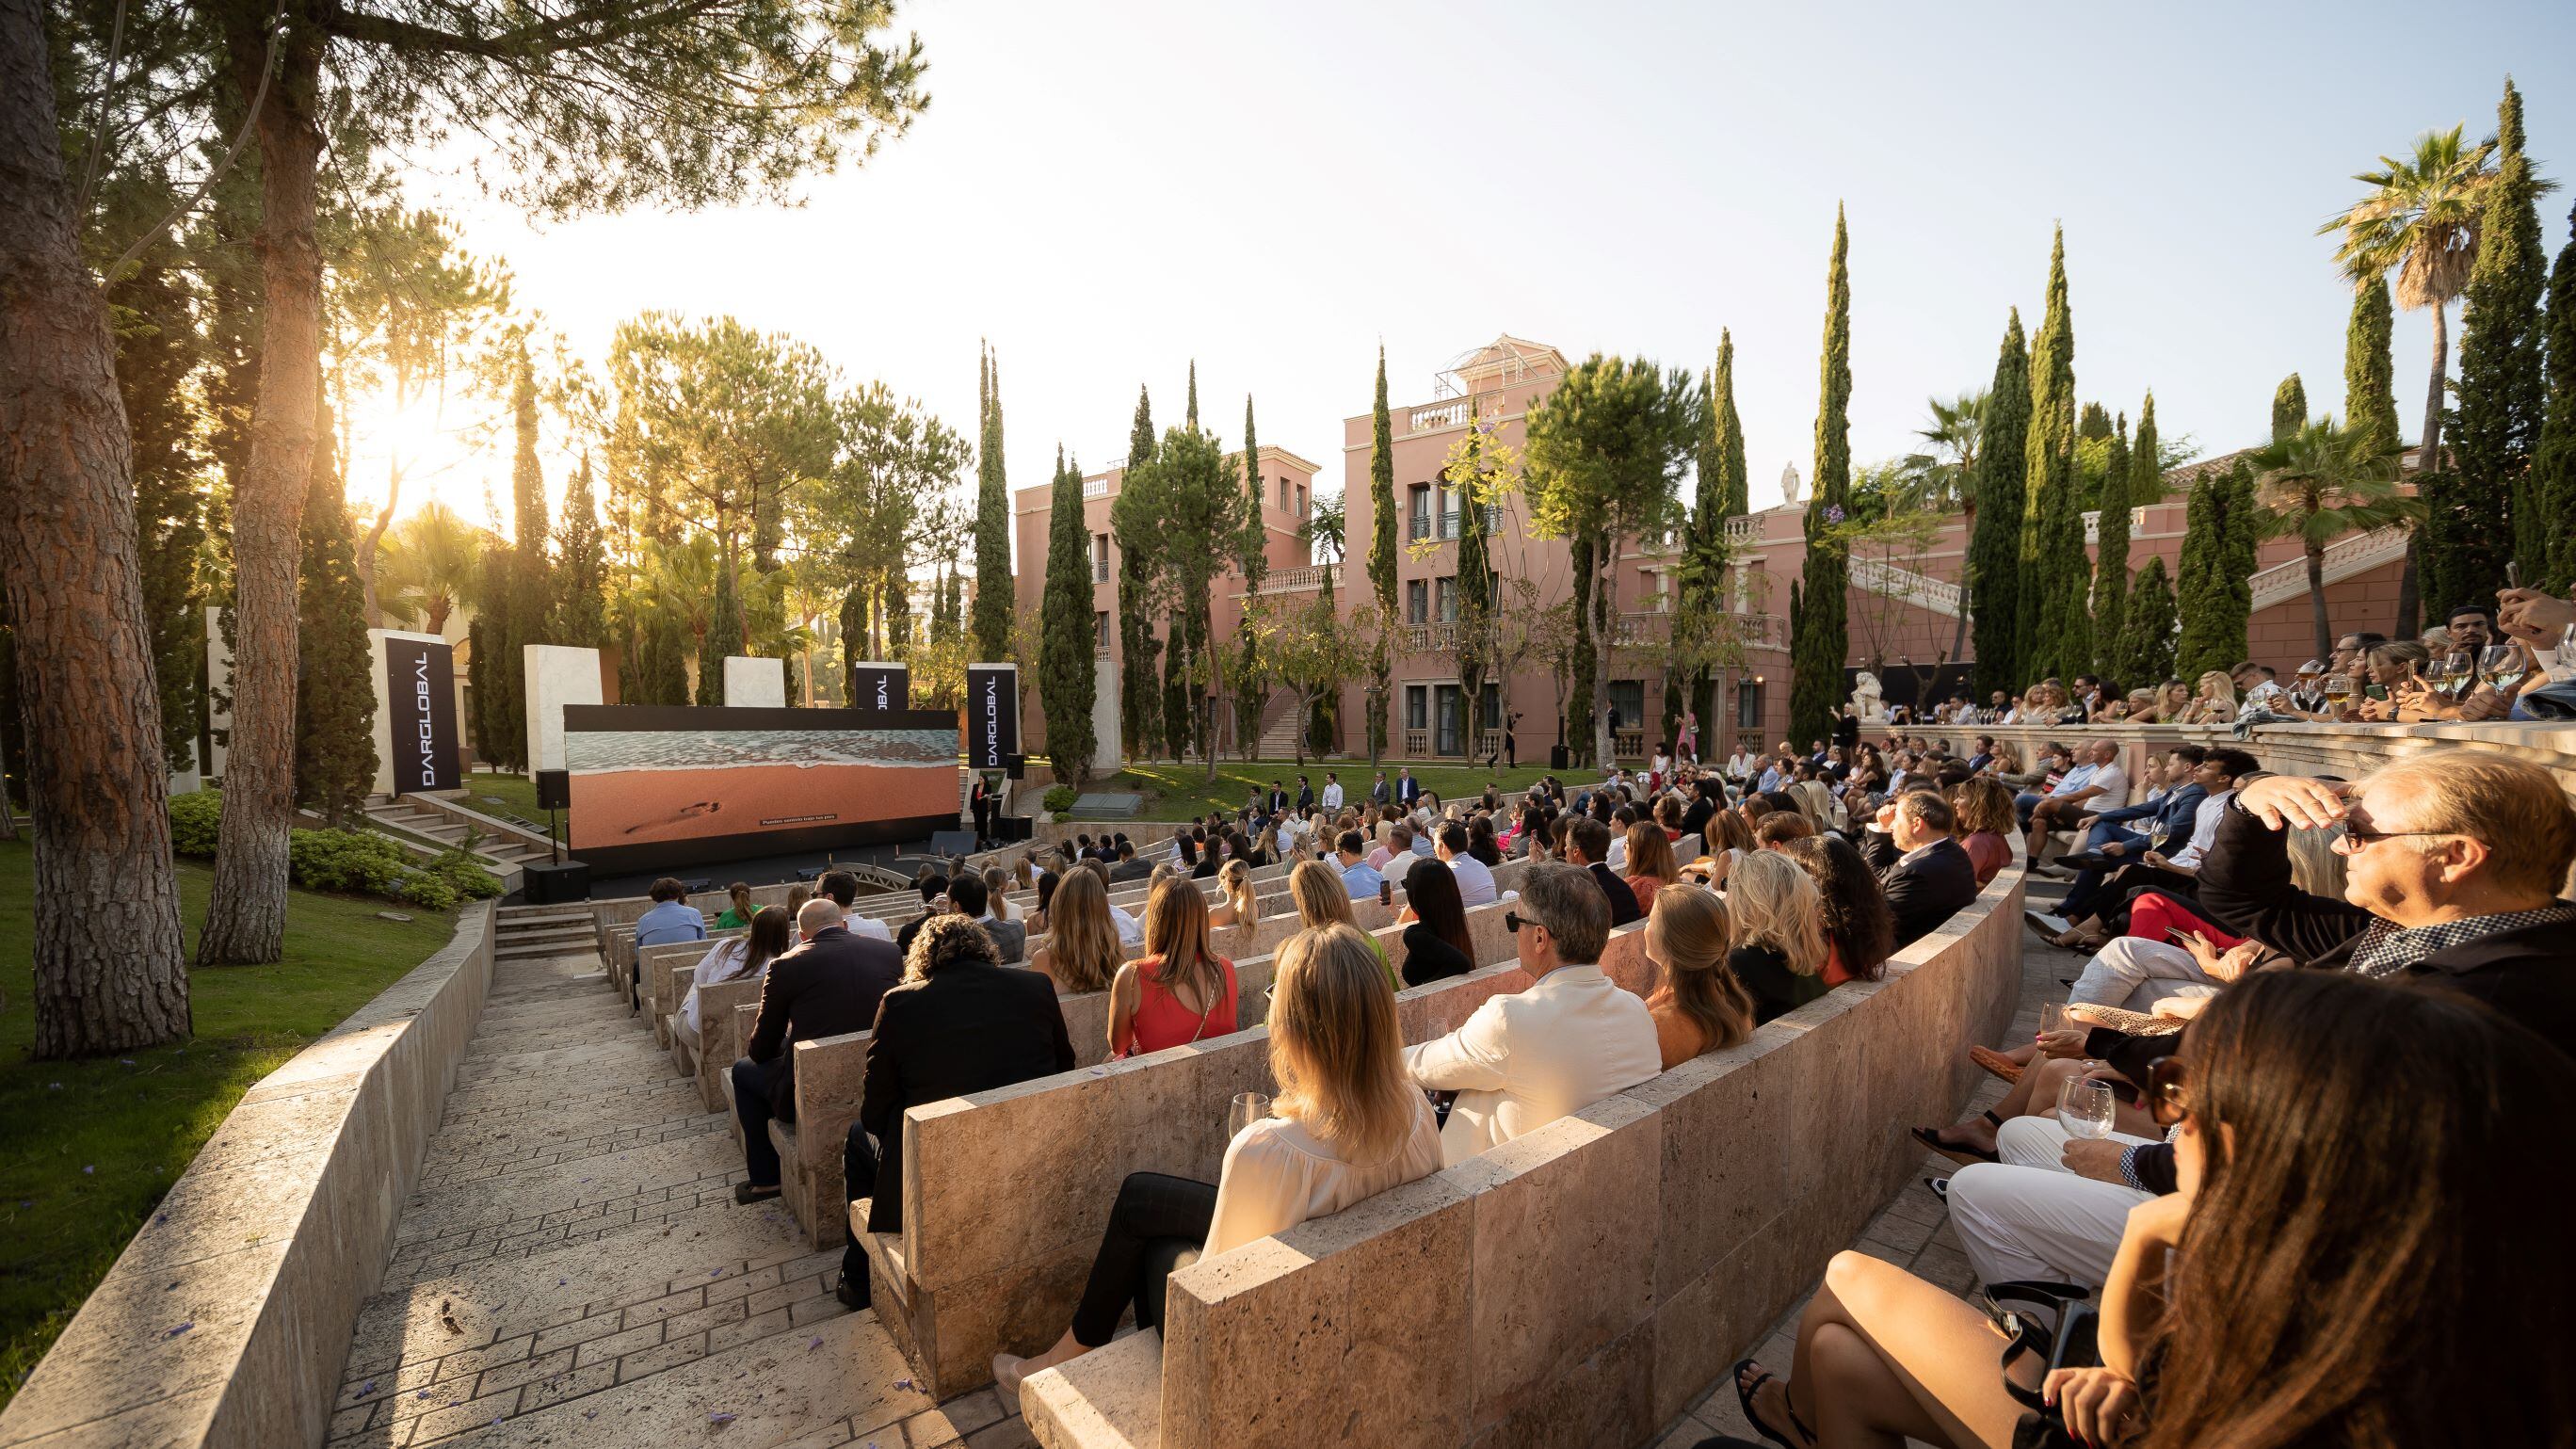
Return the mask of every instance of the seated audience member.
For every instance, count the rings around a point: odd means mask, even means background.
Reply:
[[[1052,895],[1047,941],[1030,962],[1031,968],[1051,979],[1060,995],[1074,995],[1107,990],[1125,957],[1125,949],[1110,915],[1110,906],[1097,871],[1077,868],[1067,874]]]
[[[901,956],[889,944],[849,932],[836,902],[816,898],[802,907],[797,924],[803,942],[771,962],[746,1055],[731,1066],[736,1111],[743,1132],[748,1180],[735,1186],[735,1201],[745,1204],[779,1195],[781,1162],[767,1130],[770,1120],[795,1121],[793,1043],[868,1030],[874,1022],[880,999],[902,976]]]
[[[1660,969],[1660,981],[1646,1001],[1656,1032],[1661,1065],[1666,1070],[1697,1056],[1741,1043],[1753,1029],[1754,1004],[1740,981],[1727,966],[1731,928],[1724,902],[1712,892],[1690,885],[1667,885],[1659,891],[1642,942],[1646,954]]]
[[[1760,817],[1752,832],[1757,849],[1776,850],[1792,841],[1809,838],[1817,834],[1817,828],[1807,816],[1795,810],[1771,810]]]
[[[1248,933],[1258,924],[1257,890],[1251,874],[1252,868],[1245,861],[1229,861],[1219,875],[1220,897],[1211,910],[1210,921],[1211,926],[1235,928]]]
[[[962,873],[950,883],[949,899],[953,910],[980,925],[994,944],[999,962],[1010,965],[1023,960],[1026,954],[1027,929],[1024,923],[1007,919],[994,908],[1003,904],[991,892],[987,882],[972,873]]]
[[[1386,882],[1379,869],[1371,866],[1364,854],[1365,840],[1356,830],[1344,831],[1337,844],[1340,880],[1347,900],[1378,898]]]
[[[1148,878],[1152,869],[1152,863],[1139,858],[1132,843],[1122,840],[1116,846],[1117,862],[1110,870],[1110,878],[1113,883],[1124,883]]]
[[[1931,791],[1907,792],[1883,808],[1865,833],[1861,852],[1881,882],[1895,926],[1895,948],[1900,950],[1934,930],[1978,896],[1975,865],[1951,835],[1954,818],[1947,803]]]
[[[1024,1378],[1108,1343],[1132,1305],[1141,1327],[1160,1328],[1168,1277],[1194,1250],[1212,1258],[1439,1170],[1443,1154],[1437,1121],[1425,1097],[1407,1080],[1394,1001],[1364,937],[1352,926],[1303,931],[1282,944],[1267,1022],[1271,1074],[1277,1085],[1272,1117],[1245,1128],[1228,1146],[1216,1185],[1154,1173],[1131,1173],[1122,1184],[1071,1325],[1054,1346],[1032,1359],[999,1354],[992,1363],[998,1393],[1007,1407],[1016,1407]]]
[[[1404,878],[1406,905],[1401,918],[1411,918],[1402,935],[1406,954],[1401,973],[1404,987],[1417,986],[1437,979],[1466,974],[1475,969],[1473,946],[1457,875],[1435,861],[1416,861]]]
[[[1146,920],[1147,955],[1122,965],[1112,986],[1109,1043],[1113,1057],[1139,1055],[1236,1031],[1236,980],[1232,962],[1215,954],[1209,935],[1207,904],[1197,887],[1172,880],[1156,888],[1149,901]]]
[[[2219,998],[2151,1075],[2146,1097],[2172,1140],[2149,1149],[2070,1141],[2064,1155],[2085,1162],[2153,1151],[2171,1162],[2153,1192],[2029,1167],[1973,1167],[1953,1178],[1949,1198],[1972,1264],[1986,1280],[2075,1277],[2101,1283],[2097,1366],[2039,1375],[2026,1357],[2016,1381],[2040,1388],[2078,1442],[2125,1445],[2512,1445],[2562,1442],[2576,1406],[2576,1380],[2527,1368],[2576,1355],[2563,1300],[2573,1264],[2567,1237],[2531,1206],[2565,1200],[2576,1139],[2576,1066],[2546,1042],[2488,1013],[2331,974],[2266,972]],[[1981,1309],[1878,1260],[1851,1251],[1836,1256],[1799,1326],[1794,1380],[1748,1360],[1737,1367],[1737,1390],[1752,1423],[1785,1443],[2009,1445],[2026,1409],[2006,1392],[1995,1331]],[[2018,1209],[2014,1221],[1991,1216],[1990,1203]]]
[[[737,881],[728,886],[729,906],[715,919],[714,930],[733,930],[747,928],[758,909],[754,903],[752,889],[747,882]]]
[[[859,888],[858,876],[847,870],[835,869],[824,872],[817,880],[814,894],[829,899],[842,908],[845,926],[854,934],[892,943],[893,932],[882,920],[861,915],[853,909]],[[791,891],[790,916],[801,911],[802,901],[795,900]]]
[[[1673,854],[1669,833],[1665,828],[1652,822],[1641,821],[1629,827],[1625,882],[1638,902],[1642,914],[1651,914],[1656,892],[1680,879],[1679,870]]]
[[[1728,963],[1753,1000],[1757,1026],[1820,997],[1829,989],[1821,978],[1828,951],[1822,920],[1823,906],[1819,889],[1804,868],[1782,852],[1765,849],[1737,863],[1730,875],[1727,902],[1733,929]]]
[[[2072,920],[2025,913],[2027,921],[2054,945],[2070,949],[2096,950],[2126,928],[2126,903],[2143,890],[2155,889],[2189,899],[2198,887],[2198,876],[2205,854],[2214,839],[2238,784],[2259,768],[2253,756],[2235,748],[2209,749],[2189,777],[2204,793],[2194,809],[2190,836],[2177,850],[2139,850],[2132,861],[2116,842],[2103,845],[2098,858],[2115,866],[2088,889],[2071,890],[2062,906]],[[2079,876],[2078,887],[2089,885]]]
[[[1820,976],[1828,989],[1852,980],[1880,980],[1886,961],[1898,948],[1895,920],[1881,882],[1860,851],[1839,835],[1819,835],[1785,843],[1783,853],[1803,867],[1818,886],[1828,954]]]
[[[1597,965],[1611,926],[1596,879],[1571,866],[1531,866],[1520,899],[1507,916],[1522,967],[1536,983],[1525,992],[1489,997],[1456,1032],[1405,1050],[1405,1063],[1416,1085],[1459,1093],[1442,1134],[1444,1162],[1459,1162],[1655,1076],[1662,1069],[1654,1024],[1643,1000],[1613,984]]]
[[[1106,908],[1122,946],[1130,950],[1140,947],[1143,939],[1141,922],[1133,915],[1112,902]],[[1081,868],[1094,876],[1103,888],[1104,899],[1111,883],[1110,870],[1105,860],[1093,859],[1082,863]]]
[[[2287,775],[2256,776],[2238,788],[2200,870],[2198,898],[2205,913],[2226,930],[2264,943],[2306,966],[2327,966],[2478,999],[2556,1043],[2576,1043],[2576,904],[2557,897],[2576,854],[2576,813],[2551,774],[2537,765],[2499,755],[2459,752],[2413,757],[2351,786]],[[2296,889],[2286,828],[2335,829],[2347,868],[2342,900]]]
[[[2118,763],[2121,747],[2116,741],[2102,739],[2089,742],[2081,751],[2081,770],[2072,771],[2029,811],[2026,847],[2029,859],[2035,863],[2043,859],[2051,831],[2074,829],[2085,815],[2126,806],[2130,785],[2125,769]]]
[[[1353,899],[1336,869],[1323,863],[1302,863],[1291,870],[1289,878],[1290,895],[1305,928],[1311,930],[1337,924],[1350,925],[1358,929],[1352,906]],[[1364,932],[1363,936],[1377,955],[1391,983],[1395,978],[1383,946],[1373,934]]]
[[[793,917],[782,906],[758,909],[746,935],[717,939],[693,969],[691,981],[672,1028],[686,1044],[693,1058],[701,1047],[703,1026],[700,1010],[701,989],[728,981],[764,978],[768,965],[788,949],[794,937]]]
[[[1456,876],[1462,900],[1469,907],[1491,904],[1499,896],[1489,865],[1469,853],[1469,831],[1457,821],[1443,823],[1437,833],[1436,860],[1451,869]]]
[[[704,941],[708,935],[703,913],[686,901],[687,890],[676,878],[663,877],[654,881],[648,893],[654,904],[637,919],[634,938],[637,948],[687,941]]]
[[[1074,1069],[1076,1058],[1054,993],[1044,976],[1007,967],[994,959],[990,938],[962,916],[935,917],[916,937],[900,983],[884,993],[872,1033],[859,1116],[845,1142],[845,1179],[850,1200],[869,1199],[866,1231],[884,1233],[902,1230],[902,1123],[909,1108]],[[854,1240],[845,1253],[838,1295],[851,1308],[868,1306],[868,1273],[863,1247]]]
[[[2014,827],[2011,792],[1992,776],[1976,775],[1947,792],[1954,815],[1954,834],[1975,868],[1977,885],[1981,891],[2012,859],[2010,840]]]
[[[801,881],[790,886],[785,901],[784,908],[788,913],[791,924],[791,935],[793,919],[806,901],[811,899],[817,894],[811,886]]]
[[[1610,828],[1601,821],[1587,817],[1574,820],[1568,833],[1566,862],[1586,870],[1601,892],[1610,912],[1609,928],[1614,929],[1638,919],[1642,913],[1633,890],[1606,862],[1611,838]]]
[[[1503,864],[1505,859],[1491,815],[1480,813],[1469,824],[1469,842],[1467,855],[1487,867],[1488,871]]]

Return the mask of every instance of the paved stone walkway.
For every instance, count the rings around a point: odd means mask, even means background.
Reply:
[[[331,1449],[388,1449],[435,1444],[572,1449],[711,1443],[745,1449],[877,1444],[882,1449],[1027,1445],[1025,1430],[988,1391],[934,1407],[870,1313],[848,1314],[831,1294],[839,1252],[810,1253],[783,1206],[737,1207],[730,1193],[743,1168],[724,1116],[709,1112],[589,954],[503,960],[402,1219],[382,1286],[361,1311],[328,1441]]]
[[[839,1252],[810,1253],[783,1206],[737,1207],[730,1193],[743,1168],[724,1116],[704,1111],[695,1089],[606,982],[595,953],[503,960],[403,1216],[382,1285],[360,1312],[328,1449],[397,1449],[430,1444],[565,1449],[708,1443],[738,1448],[1015,1449],[1033,1444],[1022,1422],[989,1388],[934,1406],[869,1312],[847,1313],[831,1294]],[[1851,1245],[1962,1293],[1974,1280],[1939,1201],[1914,1182]],[[1712,1433],[1754,1437],[1723,1378],[1656,1440],[1656,1449],[1684,1449]],[[2035,1029],[2039,1006],[2082,961],[2029,943],[2016,1034]],[[1756,1356],[1785,1370],[1803,1301],[1775,1324]],[[1949,1162],[1927,1154],[1925,1175],[1947,1174]],[[1990,1081],[1975,1099],[1981,1109],[2003,1093]],[[2061,893],[2034,879],[2035,901]]]

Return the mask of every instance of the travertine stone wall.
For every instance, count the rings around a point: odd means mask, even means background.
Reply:
[[[357,1310],[379,1279],[399,1214],[488,991],[492,962],[492,908],[478,903],[464,911],[451,943],[243,1095],[0,1418],[0,1446],[204,1446],[208,1449],[265,1449],[322,1443]]]

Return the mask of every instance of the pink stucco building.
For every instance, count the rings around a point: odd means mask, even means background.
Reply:
[[[1389,399],[1399,558],[1389,751],[1394,759],[1462,759],[1500,748],[1500,728],[1470,742],[1454,655],[1457,499],[1438,474],[1472,416],[1491,419],[1500,442],[1523,447],[1529,410],[1563,378],[1569,362],[1556,348],[1505,335],[1460,357],[1415,401]],[[1848,600],[1851,642],[1846,667],[1879,670],[1891,701],[1909,699],[1929,680],[1943,696],[1967,649],[1958,588],[1969,519],[1952,516],[1923,547],[1854,559]],[[1724,671],[1715,718],[1701,720],[1703,753],[1729,750],[1740,736],[1776,742],[1785,727],[1788,701],[1787,585],[1803,568],[1803,496],[1726,524],[1737,560],[1723,591],[1742,663]],[[1662,734],[1663,652],[1678,589],[1677,550],[1665,539],[1621,540],[1614,573],[1619,626],[1605,698],[1620,711],[1622,757],[1650,750]],[[2305,571],[2295,540],[2267,540],[2258,557],[2247,657],[2288,672],[2315,653]],[[1322,583],[1301,542],[1319,467],[1282,449],[1262,448],[1269,568],[1262,595],[1311,596]],[[2326,554],[2327,603],[2335,629],[2389,629],[2405,538],[2393,530],[2341,539]],[[1531,537],[1526,496],[1513,492],[1500,507],[1492,532],[1492,561],[1510,609],[1524,614],[1559,604],[1572,594],[1571,553],[1565,541]],[[1366,407],[1345,418],[1341,484],[1351,560],[1335,567],[1336,595],[1345,612],[1368,599],[1365,564],[1375,520],[1370,480],[1374,418]],[[1513,715],[1519,759],[1545,761],[1559,737],[1564,685],[1555,671],[1532,658],[1485,686],[1488,722]],[[1121,475],[1115,466],[1084,478],[1096,622],[1103,652],[1116,656],[1116,549],[1107,514]],[[2184,493],[2198,469],[2229,464],[2233,453],[2172,471],[2167,500],[2132,511],[2131,568],[2159,555],[2174,570],[2184,529]],[[1039,485],[1014,495],[1020,606],[1034,611],[1043,582],[1050,489]],[[1355,681],[1340,701],[1345,753],[1364,753],[1367,688]],[[1264,712],[1263,757],[1288,755],[1294,726],[1284,693]],[[1221,580],[1213,603],[1218,633],[1228,633],[1243,613],[1242,579]],[[2424,601],[2432,617],[2454,601]],[[1783,484],[1799,493],[1794,463]]]

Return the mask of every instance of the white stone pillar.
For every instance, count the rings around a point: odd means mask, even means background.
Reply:
[[[1123,741],[1121,730],[1120,671],[1116,660],[1106,653],[1095,655],[1095,697],[1093,709],[1093,726],[1095,738],[1091,778],[1104,779],[1123,768]],[[1065,778],[1065,773],[1060,771],[1059,779]]]
[[[567,705],[598,705],[604,703],[599,651],[589,647],[524,645],[526,733],[531,769],[564,769],[564,710]]]

